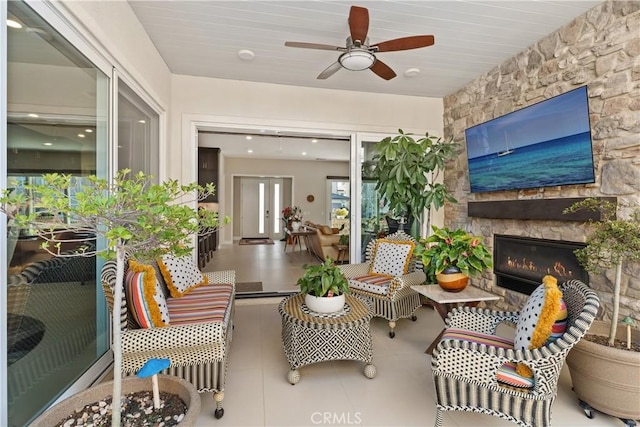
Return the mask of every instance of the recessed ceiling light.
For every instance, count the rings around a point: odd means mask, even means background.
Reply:
[[[252,136],[248,135],[246,137],[247,140],[251,140],[252,138]]]
[[[85,135],[81,133],[77,135],[77,136],[81,138],[85,138]]]
[[[7,19],[6,23],[8,27],[19,29],[22,28],[22,25],[18,22],[14,20],[10,19]]]
[[[319,141],[316,139],[312,139],[311,141],[312,143],[316,143]]]
[[[54,144],[50,142],[45,142],[41,145],[47,146],[51,146]]]
[[[138,119],[138,123],[143,124],[147,123],[146,122],[144,119],[140,119],[139,121]]]
[[[30,113],[29,115],[28,113],[28,117],[34,118],[38,118],[39,116],[39,115],[34,113]]]
[[[91,129],[85,129],[85,132],[87,133],[91,133],[94,131]]]
[[[238,54],[239,58],[245,61],[250,61],[254,59],[255,58],[255,54],[251,50],[245,49],[238,51]]]
[[[408,77],[414,77],[420,74],[420,69],[418,68],[408,68],[404,73],[405,76]]]
[[[253,153],[253,150],[252,149],[248,149],[247,152],[249,153]]]
[[[305,156],[308,154],[305,152],[300,153],[304,156]]]

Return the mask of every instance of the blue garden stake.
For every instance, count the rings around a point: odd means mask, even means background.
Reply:
[[[153,359],[149,359],[138,372],[137,376],[141,378],[146,378],[150,376],[152,377],[153,394],[154,404],[155,409],[160,409],[160,403],[159,388],[158,383],[157,374],[170,366],[170,360],[167,358],[159,359],[155,358]]]

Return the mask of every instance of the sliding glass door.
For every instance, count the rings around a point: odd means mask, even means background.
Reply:
[[[109,76],[100,70],[25,3],[13,1],[7,3],[7,130],[6,151],[7,165],[5,181],[11,191],[28,194],[25,185],[40,181],[42,174],[56,172],[82,177],[94,174],[106,178],[107,170]],[[100,262],[96,257],[54,258],[40,247],[39,239],[24,229],[18,229],[7,223],[6,287],[7,363],[6,367],[8,426],[22,426],[55,400],[109,350],[108,317],[104,298],[98,285]],[[91,236],[78,236],[78,244],[96,244]],[[24,210],[47,216],[34,202]]]

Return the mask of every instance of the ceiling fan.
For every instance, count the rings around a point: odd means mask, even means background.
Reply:
[[[326,79],[334,74],[341,68],[356,71],[369,69],[381,78],[388,80],[396,77],[396,73],[386,64],[376,58],[375,53],[406,50],[427,47],[434,44],[434,35],[426,35],[411,36],[390,40],[373,45],[369,45],[369,40],[367,36],[369,27],[369,15],[367,7],[352,6],[350,10],[349,19],[350,36],[346,38],[346,47],[342,47],[322,44],[286,41],[284,46],[293,47],[326,50],[333,50],[343,52],[336,61],[318,75],[316,79]]]

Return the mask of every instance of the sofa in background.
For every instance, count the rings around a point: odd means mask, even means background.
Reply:
[[[317,224],[307,221],[306,224],[307,229],[315,233],[308,236],[308,241],[311,250],[314,255],[323,261],[328,257],[335,261],[338,257],[338,250],[331,245],[339,244],[340,236],[340,230],[326,225]],[[349,258],[347,252],[345,259],[347,262]]]

